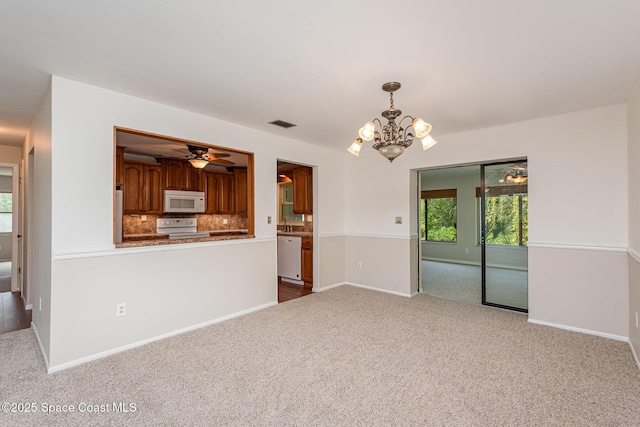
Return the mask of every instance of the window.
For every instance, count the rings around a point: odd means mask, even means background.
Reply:
[[[284,224],[285,219],[287,224],[304,224],[304,214],[295,214],[293,211],[293,183],[289,182],[290,183],[283,183],[279,184],[279,215],[278,224]]]
[[[519,185],[515,186],[500,186],[487,188],[485,196],[485,239],[487,244],[498,245],[523,246],[527,246],[528,238],[528,198],[526,185]],[[481,189],[477,188],[476,192],[478,197]]]
[[[421,217],[421,239],[433,242],[450,242],[452,243],[457,241],[457,189],[446,189],[442,190],[430,190],[422,192]]]
[[[12,233],[12,193],[0,193],[0,233]]]

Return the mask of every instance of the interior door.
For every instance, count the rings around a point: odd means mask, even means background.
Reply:
[[[528,165],[526,159],[521,160],[482,165],[480,194],[481,208],[480,216],[481,220],[480,240],[482,253],[482,304],[524,312],[528,312],[528,251],[527,247],[528,233]]]

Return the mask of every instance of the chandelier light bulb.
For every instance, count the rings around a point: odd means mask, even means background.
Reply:
[[[421,139],[421,140],[423,146],[423,150],[426,150],[432,147],[437,144],[437,141],[427,134],[427,136],[422,138]]]
[[[420,139],[424,138],[428,136],[432,128],[432,126],[431,125],[420,118],[417,118],[413,120],[412,125],[413,126],[416,133],[416,137],[420,138]]]
[[[372,121],[368,121],[361,129],[360,127],[359,134],[360,138],[365,141],[369,141],[373,139],[375,135],[375,125]]]
[[[361,147],[362,147],[362,139],[358,138],[351,144],[351,145],[348,149],[349,152],[355,156],[359,156]]]

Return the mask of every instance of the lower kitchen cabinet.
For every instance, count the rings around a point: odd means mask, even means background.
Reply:
[[[312,288],[313,284],[313,238],[302,238],[301,257],[301,278],[304,282],[305,288]]]

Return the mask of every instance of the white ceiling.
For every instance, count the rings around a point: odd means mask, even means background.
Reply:
[[[3,1],[0,30],[0,144],[20,145],[51,74],[160,102],[299,140],[342,150],[357,136],[357,129],[388,107],[388,95],[379,89],[384,82],[401,81],[402,87],[395,95],[396,107],[432,123],[434,136],[624,102],[640,73],[640,0],[399,0],[394,2],[370,0],[283,1],[200,1],[160,2],[153,0]],[[286,131],[266,123],[278,118],[299,125]]]

